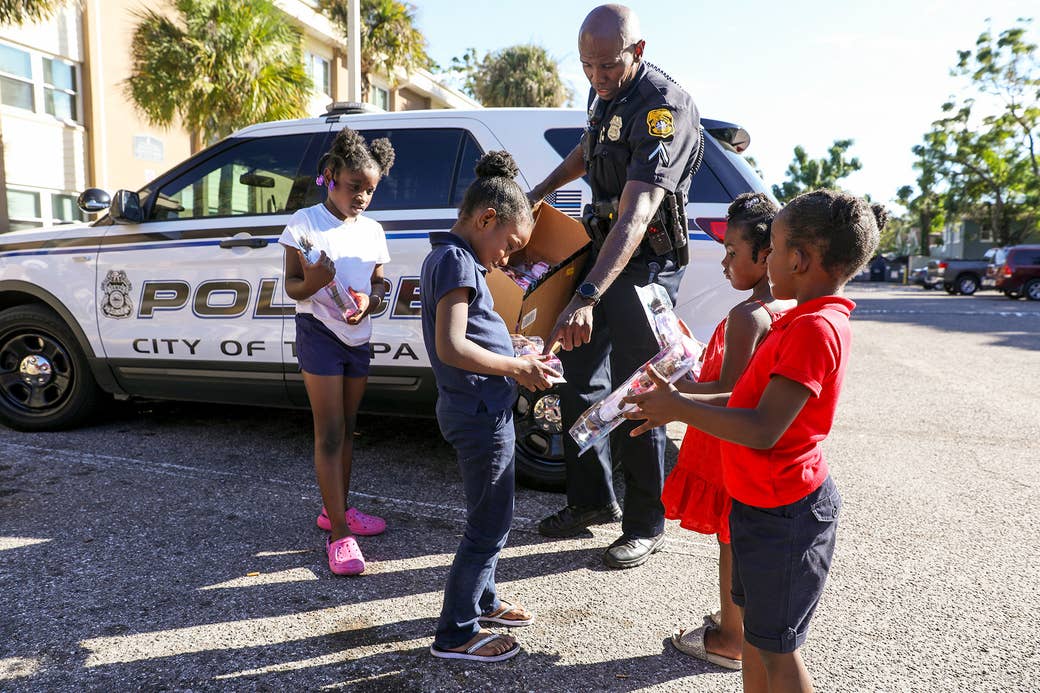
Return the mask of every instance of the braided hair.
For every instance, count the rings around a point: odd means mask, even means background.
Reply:
[[[530,204],[525,194],[514,179],[520,171],[511,155],[505,150],[489,152],[481,157],[475,167],[476,178],[466,190],[459,208],[459,218],[466,218],[486,208],[493,208],[503,221],[518,224],[522,222],[533,225],[533,217]]]
[[[789,245],[804,248],[810,246],[817,248],[824,269],[844,282],[850,279],[873,255],[878,247],[880,232],[887,221],[887,212],[882,205],[869,203],[863,199],[842,191],[822,189],[800,195],[788,203],[780,213],[789,230]]]
[[[737,196],[727,209],[727,220],[730,226],[738,228],[751,246],[752,254],[752,261],[757,262],[759,253],[770,246],[770,231],[772,222],[778,212],[779,208],[773,200],[765,194],[760,192],[746,192]]]
[[[395,162],[395,153],[389,138],[379,138],[369,143],[357,132],[349,128],[344,128],[337,134],[329,151],[321,157],[318,167],[319,175],[327,168],[331,169],[334,179],[341,170],[359,171],[373,168],[379,172],[380,177],[386,176]]]

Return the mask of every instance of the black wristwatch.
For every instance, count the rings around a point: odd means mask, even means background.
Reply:
[[[600,300],[601,297],[599,289],[592,283],[587,281],[580,284],[575,291],[575,294],[579,297],[587,301],[590,301],[592,305],[596,305]]]

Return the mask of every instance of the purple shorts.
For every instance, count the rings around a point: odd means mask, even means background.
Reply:
[[[356,347],[346,345],[319,320],[310,314],[300,313],[295,315],[296,333],[296,354],[301,370],[312,375],[327,376],[341,376],[353,378],[367,377],[370,369],[371,354],[368,344]]]

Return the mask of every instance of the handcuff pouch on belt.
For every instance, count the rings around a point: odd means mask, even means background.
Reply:
[[[675,193],[667,192],[662,200],[655,214],[648,225],[643,241],[634,255],[639,255],[645,246],[652,255],[663,256],[675,251],[677,266],[682,267],[689,263],[688,232],[688,223],[685,212],[685,201],[682,192]],[[617,219],[617,200],[603,200],[585,204],[581,221],[597,253],[602,247],[609,232]]]

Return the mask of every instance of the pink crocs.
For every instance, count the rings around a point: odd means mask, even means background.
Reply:
[[[364,558],[358,545],[353,536],[348,536],[334,542],[327,539],[326,548],[330,570],[336,575],[359,575],[365,570]]]
[[[345,517],[348,527],[353,534],[361,536],[372,536],[380,534],[386,530],[386,522],[381,518],[363,513],[355,508],[350,508],[345,512]],[[331,531],[331,523],[324,506],[315,522],[319,528],[325,531]]]

